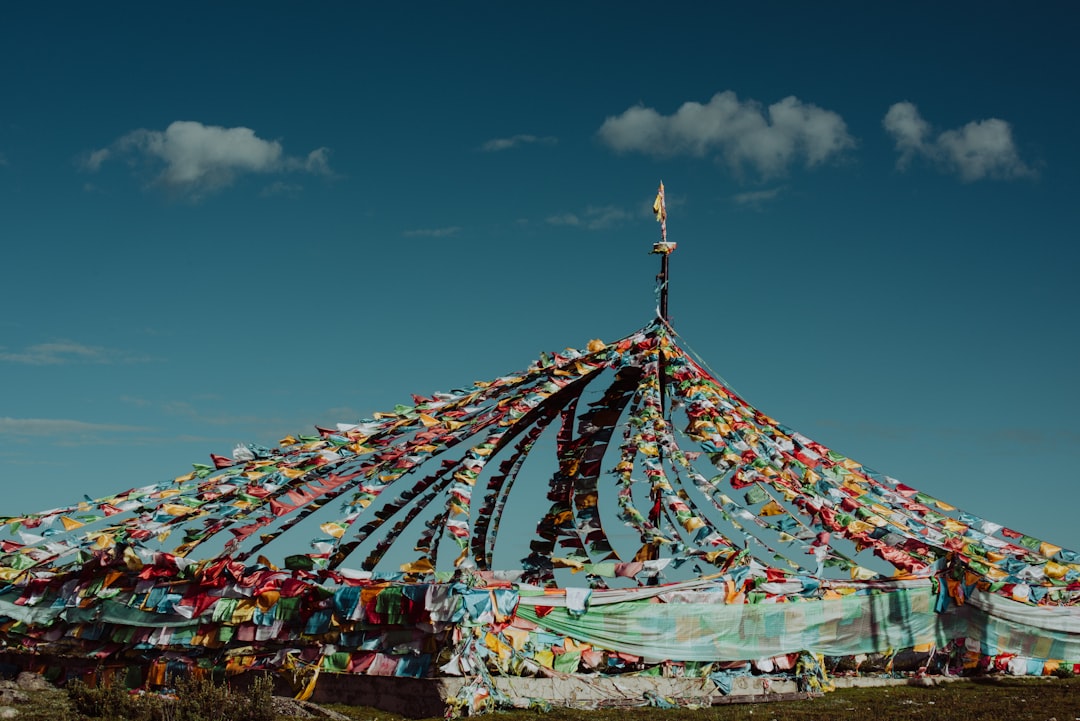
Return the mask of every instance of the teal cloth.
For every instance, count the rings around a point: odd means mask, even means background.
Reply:
[[[868,595],[854,595],[834,600],[814,600],[790,603],[735,604],[631,602],[593,607],[579,618],[553,613],[540,618],[530,606],[519,606],[518,615],[551,631],[606,649],[653,659],[692,661],[740,660],[767,657],[807,650],[832,656],[876,652],[931,643],[939,645],[968,631],[965,613],[935,614],[933,592],[929,586]]]

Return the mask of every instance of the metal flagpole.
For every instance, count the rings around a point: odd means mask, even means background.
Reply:
[[[653,245],[652,253],[661,255],[661,268],[657,280],[659,294],[657,312],[662,323],[670,329],[670,320],[668,308],[669,258],[677,244],[667,242],[666,225],[666,206],[664,185],[661,180],[653,208],[654,213],[661,227],[661,240]],[[666,380],[664,350],[662,344],[659,349],[657,361],[659,413],[662,423],[667,423],[666,392],[665,388]],[[657,558],[659,554],[658,543],[653,543],[646,554],[652,558]],[[665,454],[662,445],[658,450],[658,463],[663,467]],[[660,490],[655,488],[652,497],[655,509],[660,499]],[[658,516],[650,520],[659,525],[660,520]],[[655,576],[650,583],[657,582]]]
[[[656,198],[653,205],[653,211],[661,227],[661,240],[654,244],[652,253],[661,255],[661,268],[660,273],[657,277],[659,294],[658,312],[659,318],[669,325],[670,321],[668,308],[669,255],[676,249],[676,244],[667,242],[666,227],[666,206],[664,185],[661,180]]]
[[[661,227],[661,236],[660,241],[654,244],[652,253],[661,255],[661,269],[657,279],[659,296],[657,312],[661,321],[670,328],[670,320],[668,308],[669,256],[676,247],[676,243],[669,243],[667,239],[666,218],[666,205],[664,184],[661,180],[653,206],[653,210]],[[665,380],[663,352],[661,348],[658,364],[659,395],[661,418],[665,417],[666,413],[665,392]]]

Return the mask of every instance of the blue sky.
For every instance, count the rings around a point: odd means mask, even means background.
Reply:
[[[137,3],[8,5],[0,14],[0,245],[0,474],[7,516],[169,479],[243,441],[271,445],[284,435],[365,416],[410,398],[524,368],[541,352],[626,336],[652,319],[658,230],[649,210],[659,179],[668,189],[672,319],[683,340],[752,403],[813,439],[964,509],[1076,549],[1078,406],[1078,176],[1076,11],[1070,4],[762,3],[751,6],[619,3],[195,4],[164,9]]]

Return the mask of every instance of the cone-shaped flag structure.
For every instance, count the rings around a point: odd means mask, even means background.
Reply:
[[[816,443],[750,404],[691,355],[663,318],[622,339],[543,356],[523,370],[414,401],[370,418],[283,439],[277,450],[247,444],[180,477],[6,520],[0,567],[0,636],[8,652],[142,668],[144,682],[162,681],[166,668],[287,671],[408,676],[648,673],[710,674],[752,663],[821,681],[823,659],[906,650],[930,654],[955,668],[995,665],[1016,673],[1039,673],[1080,662],[1080,555],[960,509]]]

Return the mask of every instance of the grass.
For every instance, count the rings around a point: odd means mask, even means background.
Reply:
[[[710,708],[665,710],[647,708],[595,710],[555,709],[545,713],[530,711],[503,712],[492,717],[493,721],[834,721],[840,719],[857,719],[869,721],[953,721],[958,718],[967,721],[1073,721],[1080,719],[1080,679],[1039,679],[996,678],[983,680],[955,682],[928,688],[903,686],[842,689],[811,700],[716,706]],[[403,717],[371,709],[342,706],[329,706],[334,710],[358,721],[402,721]]]
[[[857,719],[871,721],[951,721],[958,718],[967,721],[1074,721],[1080,718],[1080,679],[1038,679],[995,678],[951,683],[929,688],[899,686],[880,688],[842,689],[808,701],[732,705],[698,709],[661,710],[652,708],[594,710],[555,709],[546,713],[531,711],[502,712],[489,717],[494,721],[833,721],[839,719]],[[76,712],[65,691],[51,690],[26,692],[30,701],[18,705],[18,720],[23,721],[81,721],[87,718]],[[369,708],[332,705],[327,707],[357,721],[403,721],[403,717]],[[287,721],[283,715],[276,721]]]

